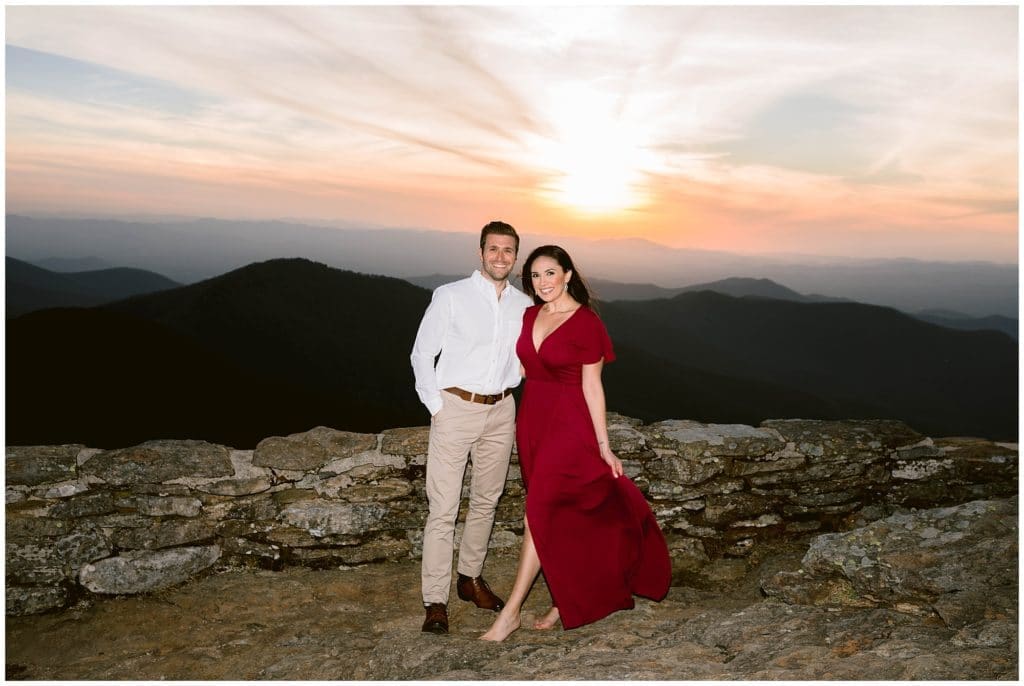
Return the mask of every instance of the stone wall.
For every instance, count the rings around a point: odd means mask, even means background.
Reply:
[[[318,427],[302,434],[264,439],[254,450],[239,450],[195,440],[156,440],[125,449],[99,450],[80,445],[7,447],[6,460],[6,613],[16,615],[60,609],[89,594],[117,595],[149,592],[181,583],[196,574],[227,565],[336,567],[419,556],[426,503],[423,487],[428,428],[396,428],[376,435],[349,433]],[[671,420],[649,424],[611,413],[609,423],[612,446],[630,475],[647,495],[670,544],[676,583],[709,583],[745,573],[747,557],[772,540],[845,529],[909,508],[941,506],[1017,493],[1017,446],[967,438],[930,439],[895,421],[842,421],[771,420],[756,427]],[[517,550],[521,534],[524,491],[515,456],[491,541],[491,548]]]

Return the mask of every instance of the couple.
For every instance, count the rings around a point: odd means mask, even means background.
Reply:
[[[643,495],[623,473],[622,464],[609,448],[601,368],[616,358],[604,325],[589,305],[591,295],[567,253],[557,246],[539,246],[523,265],[523,293],[507,282],[518,256],[519,238],[512,225],[495,221],[481,229],[481,268],[468,278],[438,287],[422,319],[411,356],[417,393],[432,415],[426,472],[429,511],[424,532],[422,563],[422,590],[426,616],[422,631],[447,633],[447,609],[456,523],[468,454],[473,465],[469,507],[459,553],[457,596],[500,614],[482,639],[501,641],[520,627],[520,609],[540,570],[544,571],[553,606],[534,628],[551,628],[560,620],[564,630],[594,622],[615,611],[633,607],[633,594],[660,600],[668,593],[670,564],[666,542]],[[517,441],[526,498],[523,544],[516,577],[507,605],[491,590],[481,575],[498,499],[503,491],[514,437]],[[518,423],[511,391],[525,375],[526,381]]]

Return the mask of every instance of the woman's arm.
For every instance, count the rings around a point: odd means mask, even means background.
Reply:
[[[605,396],[601,379],[601,373],[603,366],[603,359],[595,363],[582,366],[582,388],[600,448],[602,459],[610,466],[614,478],[623,475],[623,469],[621,461],[614,454],[610,448],[607,430]]]

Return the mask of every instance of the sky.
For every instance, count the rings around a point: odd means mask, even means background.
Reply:
[[[1018,8],[1013,6],[702,6],[498,7],[402,6],[338,7],[7,6],[6,11],[6,212],[84,216],[196,216],[235,219],[284,219],[322,225],[386,226],[472,231],[499,217],[525,232],[594,237],[640,237],[673,247],[764,253],[1017,262],[1018,249]]]

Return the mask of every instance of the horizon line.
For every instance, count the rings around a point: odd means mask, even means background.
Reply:
[[[11,217],[30,219],[53,219],[71,221],[110,221],[125,224],[158,224],[179,221],[192,223],[210,221],[241,224],[250,223],[275,223],[339,231],[411,231],[429,233],[452,233],[476,236],[479,230],[449,229],[430,227],[385,225],[348,219],[309,219],[284,217],[262,218],[229,218],[199,215],[176,215],[133,213],[122,215],[113,214],[65,212],[5,211],[5,231],[7,219]],[[828,253],[758,252],[731,251],[693,247],[675,247],[643,237],[591,237],[539,232],[533,235],[599,244],[619,242],[645,243],[669,251],[735,256],[750,259],[766,259],[775,261],[787,259],[834,260],[859,263],[906,262],[937,264],[1020,266],[1020,255],[1013,261],[998,261],[990,259],[932,259],[906,255],[882,257],[840,255]],[[5,240],[4,254],[7,255]]]

